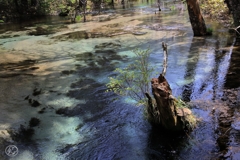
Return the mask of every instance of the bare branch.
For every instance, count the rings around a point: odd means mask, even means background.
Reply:
[[[238,27],[233,29],[240,35],[240,32],[239,34],[238,30],[240,27],[239,25]]]
[[[165,76],[167,67],[167,55],[168,57],[167,48],[167,44],[163,42],[162,41],[162,46],[164,54],[164,59],[163,66],[162,75]]]

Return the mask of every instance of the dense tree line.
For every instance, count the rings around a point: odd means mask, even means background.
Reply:
[[[26,17],[32,16],[47,15],[67,15],[69,14],[73,16],[74,20],[75,20],[77,13],[79,16],[80,12],[84,17],[87,7],[90,10],[97,10],[99,13],[101,10],[101,4],[106,3],[114,5],[114,1],[112,0],[0,0],[0,20],[2,20],[6,22],[13,19],[13,18]]]
[[[45,15],[46,15],[50,8],[50,4],[52,0],[1,0],[0,3],[0,19],[7,21],[11,20],[12,18],[28,16]]]

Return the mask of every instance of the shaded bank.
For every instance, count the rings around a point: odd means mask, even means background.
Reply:
[[[237,36],[236,40],[235,45],[240,46],[240,29],[239,25],[240,27],[240,1],[236,0],[228,0],[224,1],[226,2],[230,12],[233,16],[234,23],[235,27],[238,27],[237,30],[236,36]]]
[[[50,9],[50,5],[49,2],[41,0],[30,0],[32,1],[26,0],[20,0],[22,1],[14,0],[1,0],[0,5],[0,20],[4,21],[2,22],[16,21],[16,19],[27,19],[39,16],[47,15],[49,14],[48,10]]]
[[[228,88],[236,88],[240,87],[240,76],[239,78],[240,70],[240,64],[239,66],[240,58],[240,47],[234,47],[236,48],[232,48],[232,52],[233,52],[231,56],[231,59],[229,68],[226,78],[226,82],[225,87]]]
[[[226,3],[229,9],[230,13],[232,13],[234,21],[235,26],[239,26],[240,24],[240,2],[237,0],[225,0]]]

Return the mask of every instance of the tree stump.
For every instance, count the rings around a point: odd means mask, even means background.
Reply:
[[[147,107],[148,116],[149,120],[155,124],[159,125],[163,127],[168,130],[175,131],[182,131],[186,129],[189,130],[194,127],[196,123],[196,119],[192,113],[190,109],[187,108],[185,103],[179,99],[177,99],[172,95],[172,91],[170,86],[164,76],[166,72],[167,64],[167,45],[164,43],[162,43],[163,50],[164,54],[164,58],[163,69],[162,74],[157,78],[152,78],[151,82],[152,92],[154,99],[148,94],[150,93],[146,93],[146,97],[148,98],[148,109]]]
[[[162,74],[157,78],[153,78],[151,82],[152,88],[152,93],[154,97],[154,99],[153,100],[147,92],[146,95],[148,99],[148,107],[147,111],[148,113],[148,117],[153,123],[161,126],[168,130],[175,131],[182,131],[186,129],[188,130],[192,128],[195,125],[196,121],[195,117],[192,114],[191,110],[189,109],[185,106],[178,106],[179,100],[175,98],[172,94],[172,90],[171,90],[170,86],[165,78]]]

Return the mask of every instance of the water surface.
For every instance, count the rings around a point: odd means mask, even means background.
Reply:
[[[3,145],[14,144],[19,148],[19,155],[11,159],[128,159],[212,159],[229,154],[228,149],[221,150],[217,141],[219,136],[216,132],[219,126],[215,114],[212,109],[217,106],[223,108],[227,106],[219,102],[224,94],[224,87],[233,50],[231,46],[233,40],[226,30],[213,23],[207,23],[214,29],[213,36],[205,37],[193,37],[191,27],[186,10],[170,11],[166,8],[163,12],[154,12],[158,8],[146,7],[138,7],[140,12],[122,15],[118,13],[117,19],[104,22],[92,22],[67,25],[63,23],[61,26],[47,23],[32,24],[17,31],[11,31],[1,30],[0,49],[1,62],[0,77],[0,105],[1,109],[0,130],[4,131],[10,128],[19,131],[18,137],[12,142],[8,135],[4,136],[9,140]],[[166,77],[173,91],[174,96],[181,97],[186,101],[193,101],[193,111],[200,120],[199,125],[192,132],[177,136],[166,133],[160,129],[151,126],[144,116],[144,106],[137,106],[126,101],[126,97],[120,97],[112,93],[106,93],[105,85],[109,81],[108,77],[114,75],[114,69],[118,67],[124,67],[128,64],[134,62],[133,48],[139,48],[144,49],[151,48],[151,55],[150,59],[151,65],[155,67],[156,78],[162,69],[163,55],[161,45],[163,41],[167,43],[169,51],[168,64]],[[36,33],[37,26],[46,29],[59,27],[54,32],[43,35],[33,35],[28,33]],[[111,33],[112,28],[116,33],[127,32],[116,36],[103,36],[97,37],[95,33]],[[31,118],[36,118],[41,121],[37,126],[30,126]],[[136,36],[131,32],[146,32],[146,34]],[[238,151],[234,150],[234,154],[228,157],[238,155]],[[3,152],[2,159],[9,159]],[[23,124],[22,130],[18,129]]]

